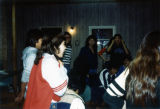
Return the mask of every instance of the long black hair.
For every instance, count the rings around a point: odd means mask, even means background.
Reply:
[[[38,42],[39,39],[43,37],[43,32],[41,30],[37,29],[30,29],[27,33],[27,38],[25,46],[26,48],[28,46],[35,47],[37,42]]]
[[[89,40],[92,39],[96,42],[95,43],[93,47],[95,53],[97,53],[97,39],[95,35],[89,35],[86,40],[85,45],[85,47],[89,47]]]
[[[126,80],[126,89],[127,93],[126,98],[134,104],[137,105],[144,106],[144,107],[148,105],[148,101],[149,102],[154,105],[159,102],[156,98],[156,88],[157,83],[160,73],[159,68],[158,70],[159,64],[159,60],[160,62],[159,55],[158,46],[160,46],[160,32],[156,31],[154,32],[152,32],[146,35],[143,40],[138,51],[137,52],[135,59],[133,60],[129,66],[129,74]]]
[[[65,37],[64,34],[59,34],[55,36],[50,35],[46,35],[43,37],[42,46],[41,44],[41,49],[38,50],[37,55],[35,61],[36,66],[39,62],[39,61],[42,57],[43,53],[53,54],[56,58],[58,61],[59,59],[59,58],[56,54],[57,49],[59,53],[59,47],[62,42],[65,41]]]

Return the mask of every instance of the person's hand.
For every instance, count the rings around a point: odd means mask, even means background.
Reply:
[[[15,102],[18,103],[22,102],[24,97],[24,94],[23,93],[19,93],[17,97],[15,98]]]
[[[115,40],[113,38],[112,43],[113,44],[114,44]]]
[[[124,44],[125,44],[123,39],[122,41],[121,39],[121,43]]]

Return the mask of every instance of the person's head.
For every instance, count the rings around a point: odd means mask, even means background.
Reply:
[[[132,60],[132,56],[130,55],[126,55],[124,58],[123,65],[126,67],[129,65]]]
[[[109,73],[113,75],[113,74],[117,73],[120,67],[121,66],[117,64],[113,61],[109,61],[108,66],[106,66],[109,71]]]
[[[155,89],[156,85],[159,75],[159,68],[160,56],[158,48],[160,45],[160,33],[159,31],[155,31],[146,35],[143,39],[139,49],[134,60],[133,60],[129,66],[129,74],[126,81],[127,99],[131,100],[134,104],[145,105],[146,105],[143,101],[150,100],[152,104],[156,103],[156,91]]]
[[[42,40],[43,34],[41,30],[37,29],[30,29],[27,34],[27,41],[25,46],[27,47],[28,46],[34,47],[38,49],[42,48],[41,47]]]
[[[119,45],[121,43],[122,37],[120,34],[115,34],[114,36],[114,40],[117,45]]]
[[[78,74],[71,74],[73,75],[69,75],[69,79],[68,88],[73,90],[78,94],[82,94],[84,90],[83,89],[83,85],[82,84],[83,80],[82,80],[80,75]],[[75,73],[74,71],[73,73]]]
[[[65,43],[65,37],[63,34],[59,34],[55,36],[50,35],[44,36],[42,43],[41,48],[38,52],[36,59],[35,64],[38,64],[39,60],[42,56],[43,53],[47,53],[52,55],[53,54],[57,59],[58,61],[59,59],[59,58],[63,57],[63,54],[66,48]]]
[[[94,48],[95,52],[97,49],[97,39],[95,35],[89,35],[87,39],[86,38],[86,42],[85,46],[88,47],[90,46]]]
[[[66,39],[66,45],[71,44],[71,41],[72,37],[70,33],[68,32],[64,32],[64,35]]]

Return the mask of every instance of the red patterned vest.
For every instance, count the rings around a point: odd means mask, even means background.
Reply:
[[[43,58],[39,61],[39,64],[37,65],[34,64],[34,65],[31,72],[29,81],[28,86],[28,88],[26,98],[24,104],[23,109],[49,109],[50,107],[51,101],[52,99],[56,101],[59,101],[60,99],[60,97],[54,94],[54,93],[47,81],[43,79],[41,69],[42,60]]]

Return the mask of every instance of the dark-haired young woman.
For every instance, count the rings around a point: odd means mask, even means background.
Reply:
[[[43,43],[42,41],[41,49],[38,51],[37,56],[35,60],[35,63],[32,69],[29,82],[28,84],[28,88],[26,98],[23,109],[53,109],[56,107],[56,103],[60,100],[60,96],[61,96],[66,92],[68,81],[67,71],[64,67],[62,63],[59,58],[61,58],[63,55],[64,51],[66,48],[65,43],[65,39],[64,35],[58,35],[56,36],[47,36],[43,38]]]
[[[111,38],[109,42],[105,47],[106,48],[101,49],[98,53],[100,55],[104,61],[111,61],[118,66],[119,66],[123,65],[124,57],[127,55],[129,55],[129,51],[123,39],[122,38],[121,34],[115,34],[114,37]],[[102,54],[106,51],[107,55],[110,55],[110,60],[106,60],[103,56]]]
[[[21,80],[21,90],[17,97],[15,98],[15,102],[22,102],[23,98],[25,98],[26,94],[27,86],[29,79],[31,71],[32,68],[34,64],[34,60],[35,60],[38,49],[42,48],[41,47],[42,39],[43,35],[41,30],[37,29],[30,29],[27,34],[27,39],[26,43],[25,47],[26,46],[24,50],[23,49],[23,54],[22,58],[23,62],[23,70]]]

